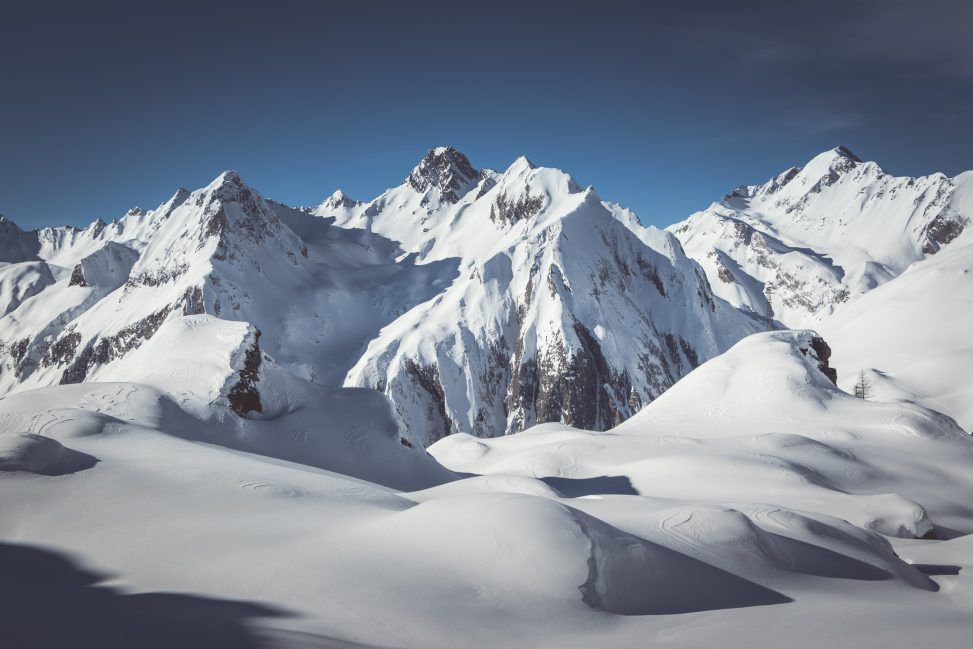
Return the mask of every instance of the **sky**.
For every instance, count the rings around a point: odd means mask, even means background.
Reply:
[[[180,187],[202,187],[225,169],[234,169],[262,195],[293,205],[315,205],[339,187],[356,199],[369,199],[400,183],[429,147],[450,144],[467,154],[474,166],[503,170],[520,154],[539,164],[562,168],[605,198],[633,208],[644,222],[663,226],[680,220],[742,184],[759,183],[840,143],[897,175],[954,174],[973,168],[973,48],[968,44],[973,4],[965,0],[883,1],[861,0],[573,2],[362,2],[209,0],[45,2],[6,2],[0,24],[0,211],[25,228],[115,219],[133,206],[153,209]]]

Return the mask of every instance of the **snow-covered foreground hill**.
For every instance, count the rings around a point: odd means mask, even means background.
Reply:
[[[758,333],[696,370],[622,426],[602,434],[551,423],[496,440],[453,434],[424,451],[403,446],[384,406],[367,391],[322,392],[310,382],[286,386],[292,408],[258,422],[227,415],[211,385],[177,373],[180,358],[144,373],[140,383],[86,383],[23,392],[0,399],[0,599],[5,641],[19,647],[86,646],[388,647],[525,646],[699,647],[804,646],[956,646],[968,630],[973,592],[969,577],[973,520],[973,444],[951,419],[913,403],[855,400],[831,384],[826,347],[811,331]],[[193,328],[216,327],[226,346],[207,361],[224,374],[246,326],[200,315],[168,321],[158,335],[190,345]],[[262,380],[294,380],[275,371]]]

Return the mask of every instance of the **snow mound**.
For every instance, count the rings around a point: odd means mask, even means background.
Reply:
[[[24,472],[50,476],[65,475],[91,468],[97,463],[97,459],[87,454],[66,447],[56,440],[34,433],[21,433],[1,432],[0,437],[0,472]]]
[[[55,279],[49,266],[44,261],[35,261],[0,265],[0,317],[16,309],[24,300],[37,294],[47,287],[55,283]]]
[[[864,401],[840,391],[832,381],[827,344],[812,331],[779,331],[750,336],[724,354],[700,366],[630,420],[606,433],[593,433],[554,424],[536,427],[516,436],[487,440],[457,434],[432,445],[428,451],[447,467],[460,472],[562,479],[573,494],[637,494],[643,497],[717,504],[735,509],[748,504],[771,502],[789,510],[841,517],[862,528],[896,537],[917,538],[934,536],[936,518],[953,519],[959,512],[951,496],[940,492],[926,479],[941,473],[940,461],[949,466],[951,453],[963,459],[971,455],[970,439],[950,419],[913,403]],[[888,457],[899,457],[897,466],[889,470]]]

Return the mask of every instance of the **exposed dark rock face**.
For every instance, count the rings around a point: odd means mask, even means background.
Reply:
[[[661,296],[667,296],[665,287],[658,273],[658,269],[639,252],[636,256],[636,262],[642,275],[652,283]]]
[[[689,342],[684,339],[680,335],[679,340],[680,346],[686,359],[690,362],[692,368],[698,367],[700,363],[696,352]]]
[[[523,430],[534,422],[527,417],[533,410],[538,398],[539,368],[536,357],[523,358],[523,339],[518,339],[512,371],[509,395],[505,401],[505,411],[512,414],[510,425],[514,430]]]
[[[136,275],[130,276],[126,283],[126,287],[151,286],[157,286],[174,281],[184,274],[188,271],[188,266],[183,264],[161,268],[145,271]]]
[[[551,422],[562,422],[575,427],[596,430],[604,430],[618,425],[642,407],[642,400],[626,372],[619,373],[609,366],[596,337],[582,323],[575,321],[572,328],[581,346],[569,354],[560,340],[552,341],[536,359],[532,357],[521,361],[522,343],[516,353],[508,400],[511,413],[510,429],[520,430],[535,424]]]
[[[87,287],[88,285],[85,279],[82,264],[78,263],[73,269],[69,282],[69,286],[74,286]]]
[[[259,345],[260,334],[259,329],[256,333],[254,343],[245,351],[244,366],[239,372],[239,379],[230,391],[228,397],[230,407],[239,417],[246,417],[249,412],[262,412],[263,410],[259,392],[257,386],[262,355]]]
[[[940,213],[924,227],[922,252],[926,254],[934,254],[939,251],[942,246],[951,242],[960,235],[968,224],[965,218],[959,215],[950,216]]]
[[[208,236],[214,236],[218,237],[223,235],[228,228],[228,220],[224,209],[221,205],[219,209],[208,217],[205,224],[205,234]]]
[[[524,195],[512,200],[502,194],[498,195],[494,203],[491,207],[490,217],[491,221],[509,224],[532,218],[543,208],[543,197],[531,197],[529,193],[529,187],[525,187]]]
[[[18,340],[11,344],[10,349],[10,354],[15,363],[19,363],[24,359],[29,345],[30,339],[27,337]]]
[[[73,363],[63,372],[60,384],[80,383],[84,381],[91,366],[108,363],[139,347],[144,341],[152,337],[172,311],[172,307],[166,307],[122,329],[116,334],[91,341],[76,357]]]
[[[843,145],[838,145],[835,150],[841,157],[855,163],[860,163],[863,161],[847,147]]]
[[[823,373],[830,379],[833,384],[837,385],[837,371],[828,364],[832,353],[830,348],[823,338],[819,337],[814,337],[811,341],[811,346],[815,353],[819,361],[818,368]]]
[[[416,388],[423,390],[430,400],[427,409],[427,421],[434,422],[438,419],[441,423],[441,430],[429,430],[430,443],[448,435],[453,432],[453,423],[446,410],[445,393],[441,384],[438,367],[434,365],[421,365],[413,359],[405,359],[404,365],[405,370],[412,380]]]
[[[487,351],[490,361],[479,375],[479,383],[482,387],[482,393],[484,404],[494,404],[502,400],[506,416],[508,411],[505,396],[505,391],[510,379],[510,351],[505,337],[500,337],[490,341]],[[478,411],[473,423],[472,435],[487,437],[495,434],[492,421],[488,419],[488,411],[481,407]]]
[[[182,311],[183,315],[197,315],[206,313],[203,292],[202,286],[196,286],[187,289],[184,293],[182,299]]]
[[[462,153],[451,147],[429,150],[423,159],[406,180],[416,192],[423,192],[433,187],[440,188],[442,199],[450,203],[454,204],[479,180],[480,174]]]
[[[39,259],[38,255],[41,246],[37,231],[22,231],[18,225],[0,213],[0,261],[13,263],[27,261],[33,261]]]
[[[74,358],[78,346],[81,341],[81,334],[72,331],[62,336],[47,348],[41,361],[41,364],[46,367],[54,365],[60,366],[68,363]]]
[[[496,186],[497,182],[492,178],[484,175],[484,172],[481,172],[481,180],[478,192],[475,197],[476,199],[480,198]]]

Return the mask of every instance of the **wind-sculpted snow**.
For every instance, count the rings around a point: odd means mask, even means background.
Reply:
[[[710,207],[669,228],[681,241],[689,255],[702,265],[717,296],[790,327],[814,326],[847,303],[902,273],[910,264],[937,253],[963,233],[973,218],[973,203],[968,196],[973,178],[968,173],[952,178],[939,174],[916,178],[891,176],[874,162],[863,162],[843,146],[815,157],[802,168],[793,168],[762,185],[740,187]]]
[[[403,446],[391,406],[375,391],[322,388],[293,376],[264,354],[258,374],[259,394],[281,396],[248,420],[232,415],[224,398],[254,337],[251,325],[197,314],[169,320],[125,362],[104,368],[127,374],[141,369],[140,383],[98,382],[21,392],[0,400],[0,466],[0,536],[3,543],[40,545],[112,575],[127,591],[188,593],[202,601],[250,602],[254,610],[275,611],[246,625],[271,646],[486,647],[528,644],[539,647],[774,646],[784,632],[813,633],[815,642],[838,645],[862,638],[862,626],[893,625],[897,643],[955,646],[969,629],[969,583],[954,577],[969,567],[957,543],[913,538],[973,533],[973,509],[965,497],[973,485],[973,444],[949,419],[914,404],[856,400],[833,385],[822,341],[812,332],[776,332],[754,335],[696,369],[620,427],[601,433],[551,423],[499,439],[449,435],[429,449],[453,474],[420,449]],[[145,362],[169,349],[199,358],[206,372],[173,374],[187,363],[178,356]],[[107,627],[76,624],[76,645],[103,636]],[[52,614],[64,600],[51,598]]]
[[[626,477],[641,496],[681,500],[700,500],[727,505],[772,498],[774,503],[794,509],[840,516],[862,527],[892,536],[921,537],[934,534],[937,512],[930,512],[925,504],[949,502],[954,496],[935,493],[923,479],[899,485],[900,473],[883,473],[870,458],[901,452],[911,458],[910,476],[938,476],[937,460],[947,453],[961,453],[967,460],[973,450],[969,437],[951,419],[915,404],[900,402],[865,402],[836,389],[819,355],[820,343],[813,332],[777,332],[751,336],[717,358],[699,367],[628,421],[603,436],[556,425],[538,427],[516,437],[482,441],[460,434],[435,444],[430,451],[449,468],[463,472],[583,479],[606,475]],[[907,455],[905,449],[920,449],[934,442],[933,451]],[[940,511],[945,517],[958,515],[952,502]]]

